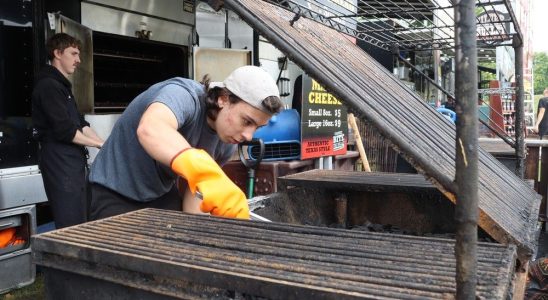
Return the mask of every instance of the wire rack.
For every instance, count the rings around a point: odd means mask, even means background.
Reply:
[[[326,0],[267,0],[267,2],[283,7],[301,16],[312,19],[346,34],[391,52],[396,47],[400,50],[421,50],[442,49],[453,50],[455,46],[454,14],[455,0],[332,0],[329,6],[325,5]],[[509,0],[477,0],[476,4],[477,38],[477,46],[483,48],[512,45],[515,35],[521,40],[521,35],[515,15]]]

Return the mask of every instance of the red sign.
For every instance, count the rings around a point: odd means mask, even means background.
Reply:
[[[335,97],[329,93],[320,85],[308,76],[303,76],[302,90],[303,94],[301,118],[301,159],[318,158],[324,156],[330,156],[344,154],[347,152],[348,131],[346,107]]]

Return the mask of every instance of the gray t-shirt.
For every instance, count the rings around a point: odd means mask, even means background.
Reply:
[[[177,175],[167,166],[162,165],[145,152],[137,137],[137,128],[142,115],[151,103],[158,102],[163,103],[172,110],[177,119],[179,132],[189,143],[192,147],[204,149],[221,165],[227,161],[235,150],[235,145],[223,143],[212,129],[208,126],[206,116],[204,87],[196,81],[177,77],[155,84],[135,98],[126,109],[114,126],[110,135],[94,160],[89,177],[91,182],[100,184],[129,198],[142,202],[146,202],[154,200],[168,192],[174,186]]]

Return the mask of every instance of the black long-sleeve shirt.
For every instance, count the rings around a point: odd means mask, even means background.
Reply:
[[[71,143],[76,133],[76,130],[80,130],[89,124],[78,111],[75,100],[71,90],[72,85],[68,80],[57,68],[47,65],[37,75],[32,96],[32,116],[33,122],[37,135],[37,139],[41,142],[47,142],[54,141],[58,142]]]
[[[539,100],[537,112],[542,108],[544,108],[545,112],[541,121],[540,122],[538,130],[539,130],[539,135],[542,139],[542,136],[548,135],[548,97],[544,97]]]

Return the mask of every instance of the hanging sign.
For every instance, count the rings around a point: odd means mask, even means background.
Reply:
[[[477,38],[482,41],[499,40],[507,40],[511,39],[510,32],[510,27],[511,19],[509,14],[500,12],[495,10],[491,10],[480,13],[477,17],[478,23],[476,27],[477,33]]]
[[[334,96],[327,92],[319,83],[307,76],[303,74],[302,85],[302,91],[303,95],[302,100],[301,123],[301,159],[306,159],[345,154],[346,152],[348,139],[347,110],[345,106]]]

